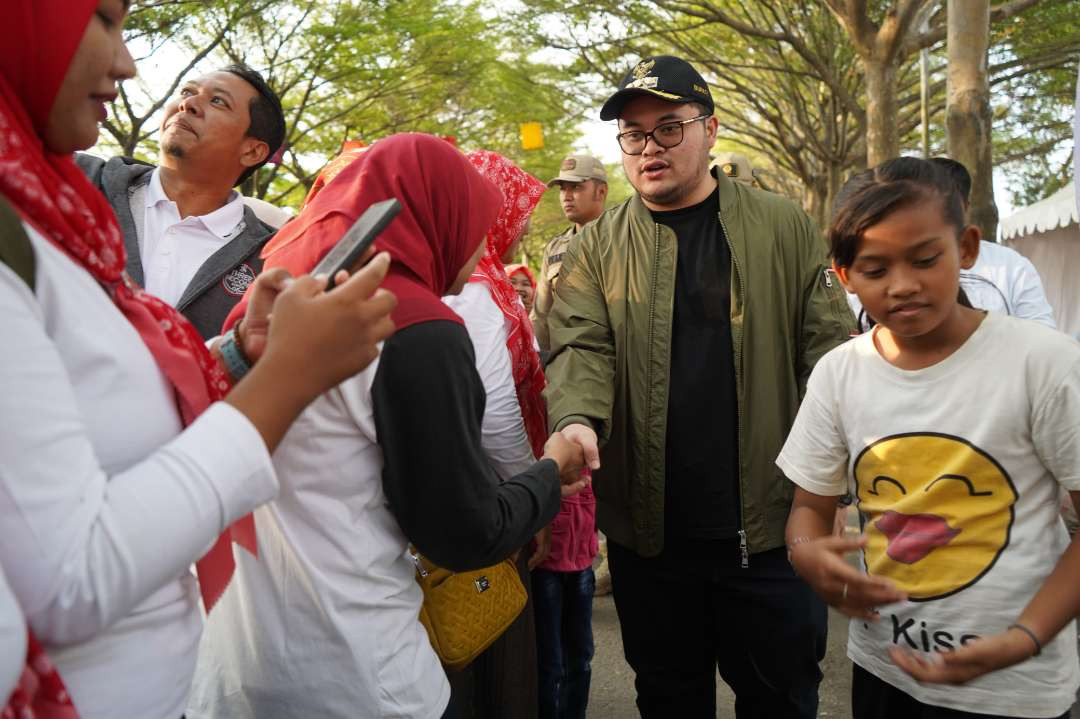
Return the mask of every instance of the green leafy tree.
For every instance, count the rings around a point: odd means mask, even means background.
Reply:
[[[154,0],[135,5],[127,32],[134,47],[141,48],[140,65],[149,66],[164,56],[176,58],[166,78],[157,73],[130,84],[116,104],[100,152],[119,151],[149,159],[156,157],[157,114],[185,76],[232,62],[244,62],[261,71],[282,98],[287,120],[287,141],[280,163],[267,165],[254,176],[244,191],[278,204],[298,207],[321,168],[350,139],[369,143],[396,132],[419,131],[454,137],[462,150],[484,147],[504,153],[540,177],[554,171],[577,137],[580,110],[561,86],[556,68],[530,59],[537,48],[532,38],[512,35],[513,28],[485,15],[481,3],[450,0],[256,0],[246,3],[222,0]],[[520,149],[518,126],[525,121],[542,122],[546,131],[545,149],[528,153]]]

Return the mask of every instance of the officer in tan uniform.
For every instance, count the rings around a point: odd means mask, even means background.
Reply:
[[[549,337],[547,317],[553,303],[553,292],[561,267],[563,255],[572,237],[587,223],[597,218],[603,212],[608,190],[606,170],[598,159],[588,155],[575,154],[567,157],[562,162],[559,175],[548,183],[548,188],[558,185],[561,205],[567,219],[573,224],[547,244],[542,262],[532,313],[533,326],[542,351],[545,355],[549,349]]]
[[[768,190],[769,188],[763,186],[757,174],[746,155],[735,152],[723,152],[716,155],[711,162],[709,167],[718,167],[728,177],[734,181],[739,182],[755,187]]]

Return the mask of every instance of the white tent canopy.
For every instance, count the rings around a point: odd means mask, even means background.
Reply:
[[[1001,221],[1002,241],[1007,243],[1015,237],[1048,232],[1080,222],[1075,183],[1072,181],[1049,197],[1021,209]]]
[[[1080,223],[1075,183],[1071,183],[1047,198],[1022,209],[1001,221],[1002,242],[1029,258],[1040,274],[1048,300],[1053,308],[1059,329],[1075,337],[1080,331]]]

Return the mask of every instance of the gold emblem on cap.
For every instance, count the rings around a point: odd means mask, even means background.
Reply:
[[[561,170],[572,170],[576,169],[577,162],[575,158],[569,157],[563,160],[561,167]]]
[[[633,71],[634,77],[639,80],[647,75],[655,65],[655,60],[640,61]]]

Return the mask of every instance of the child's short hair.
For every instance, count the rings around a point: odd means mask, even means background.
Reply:
[[[853,262],[863,233],[893,212],[931,198],[940,199],[945,220],[960,232],[965,225],[965,215],[959,190],[946,169],[930,161],[909,157],[901,157],[889,160],[872,169],[861,172],[850,178],[837,195],[833,217],[828,233],[831,255],[838,266],[849,267]]]

